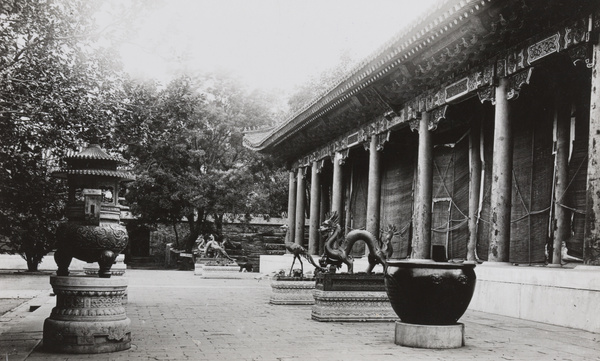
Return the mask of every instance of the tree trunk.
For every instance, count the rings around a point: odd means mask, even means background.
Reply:
[[[39,264],[41,261],[41,257],[37,257],[36,255],[32,255],[28,253],[26,253],[26,257],[27,267],[29,272],[37,272],[38,270]]]
[[[177,222],[175,221],[173,222],[173,226],[175,237],[176,249],[179,249],[179,238],[177,228]]]
[[[223,234],[223,219],[224,215],[222,214],[214,214],[215,224],[216,232],[218,236],[222,236]]]
[[[195,241],[200,233],[199,228],[200,228],[197,224],[197,222],[193,213],[186,215],[186,217],[189,228],[189,232],[187,237],[184,242],[185,251],[189,253],[193,251],[192,250]]]

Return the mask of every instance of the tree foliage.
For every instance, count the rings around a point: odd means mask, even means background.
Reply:
[[[310,78],[304,83],[296,87],[292,94],[288,100],[289,113],[293,114],[301,110],[316,98],[337,84],[348,72],[353,64],[353,60],[348,53],[342,53],[338,64],[329,69],[327,69],[318,75]]]
[[[130,139],[125,156],[130,157],[136,165],[137,180],[130,185],[128,199],[132,204],[132,210],[148,221],[173,223],[185,219],[189,225],[189,232],[186,236],[185,245],[189,250],[198,235],[209,230],[209,215],[215,222],[214,232],[219,232],[225,214],[249,214],[279,212],[282,206],[281,197],[276,195],[281,191],[277,167],[260,156],[245,149],[242,144],[244,126],[272,123],[269,98],[264,94],[248,92],[229,75],[213,74],[194,78],[183,76],[173,81],[160,91],[155,84],[140,84],[128,89],[137,102],[129,104],[132,115],[121,125],[139,135]]]
[[[13,243],[13,248],[27,259],[29,269],[35,270],[42,257],[53,245],[54,228],[60,219],[64,186],[49,177],[51,170],[66,151],[86,142],[109,142],[120,111],[119,102],[122,76],[116,69],[114,52],[109,48],[97,44],[100,33],[92,15],[99,9],[100,3],[82,0],[43,1],[35,0],[7,0],[0,2],[0,133],[2,137],[0,149],[0,234]]]
[[[146,221],[171,223],[186,219],[190,225],[188,246],[205,225],[209,215],[218,221],[227,213],[278,213],[282,207],[280,176],[275,165],[242,147],[242,128],[272,123],[272,95],[244,90],[234,77],[219,74],[178,78],[163,88],[155,82],[142,83],[129,81],[121,70],[113,40],[128,35],[120,27],[147,5],[148,1],[112,2],[111,24],[98,26],[97,15],[108,2],[81,0],[5,0],[0,3],[0,132],[3,136],[0,145],[0,239],[8,239],[13,249],[27,259],[29,269],[35,270],[42,258],[53,246],[56,225],[62,220],[66,185],[49,176],[68,151],[90,143],[99,143],[104,149],[120,151],[130,161],[137,178],[129,192],[133,210]]]

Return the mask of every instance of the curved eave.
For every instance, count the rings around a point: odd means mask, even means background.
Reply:
[[[124,172],[115,170],[95,169],[74,169],[70,170],[64,170],[53,172],[51,176],[58,178],[65,179],[71,176],[83,176],[106,177],[113,178],[123,182],[129,182],[135,180],[135,177],[131,174]]]
[[[110,155],[105,152],[101,149],[99,145],[95,144],[91,144],[86,148],[81,151],[82,152],[65,157],[65,159],[68,163],[74,160],[95,160],[108,161],[112,162],[116,164],[126,164],[125,160],[119,156]]]
[[[244,145],[250,149],[263,152],[268,152],[323,115],[333,110],[351,97],[397,68],[401,64],[420,55],[431,44],[469,19],[471,15],[481,12],[493,1],[500,0],[443,0],[425,13],[430,15],[422,16],[405,28],[366,59],[360,63],[337,84],[321,95],[316,98],[308,105],[259,139],[254,140],[245,138]]]

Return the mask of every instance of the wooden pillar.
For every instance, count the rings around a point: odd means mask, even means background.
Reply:
[[[381,153],[377,148],[377,135],[372,135],[371,138],[369,150],[369,167],[368,182],[367,205],[367,211],[366,230],[372,234],[379,238],[380,206],[381,180]],[[367,253],[369,248],[365,248]]]
[[[596,42],[593,47],[593,57],[594,61],[592,66],[591,89],[589,130],[588,161],[586,215],[586,221],[584,243],[584,263],[592,265],[600,265],[600,46],[596,37]]]
[[[289,183],[288,206],[288,231],[286,235],[286,242],[293,243],[295,238],[295,233],[296,211],[296,174],[292,169],[289,173]]]
[[[554,104],[555,108],[554,113],[556,125],[556,135],[557,139],[556,148],[556,167],[555,202],[554,207],[556,226],[554,233],[553,248],[551,264],[556,265],[561,265],[561,256],[562,242],[566,242],[570,234],[570,212],[562,206],[564,202],[569,180],[569,174],[568,169],[570,146],[570,103],[566,92],[557,85]]]
[[[319,231],[320,219],[321,192],[320,177],[320,171],[318,161],[312,163],[311,176],[311,193],[309,231],[309,238],[308,251],[310,255],[314,255],[318,254],[320,235]]]
[[[343,204],[343,176],[342,161],[342,157],[340,153],[336,152],[333,161],[333,170],[332,193],[331,211],[337,213],[341,222],[343,218],[344,211]]]
[[[321,187],[321,192],[320,215],[320,219],[319,224],[321,224],[325,221],[327,212],[329,212],[330,208],[329,189],[329,185],[322,182]],[[321,255],[324,253],[325,238],[320,235],[320,239],[319,243],[318,254]]]
[[[433,163],[433,146],[431,133],[428,128],[430,113],[424,112],[420,121],[419,126],[418,165],[417,166],[417,183],[415,195],[414,220],[414,234],[411,259],[425,259],[430,258],[431,238],[432,208]]]
[[[299,167],[297,175],[296,209],[295,236],[295,244],[302,245],[304,240],[305,218],[305,182],[304,169]]]
[[[491,201],[491,232],[489,246],[488,260],[498,262],[508,262],[510,245],[510,227],[513,155],[513,143],[510,116],[510,106],[507,94],[509,79],[500,77],[496,93],[495,119],[492,168]]]
[[[469,193],[469,221],[468,225],[469,233],[469,237],[467,245],[467,261],[476,261],[476,254],[478,218],[480,196],[482,163],[480,153],[481,125],[477,120],[472,124],[469,136],[469,158],[470,170]]]

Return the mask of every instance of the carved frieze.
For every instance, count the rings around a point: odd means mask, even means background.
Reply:
[[[465,95],[469,92],[469,79],[470,78],[466,77],[450,85],[445,88],[445,101],[450,102],[459,98]]]
[[[340,165],[344,165],[345,164],[347,157],[348,159],[350,149],[348,148],[344,149],[339,151],[340,156],[339,157],[339,163]]]
[[[507,57],[506,64],[506,71],[507,75],[513,74],[518,71],[524,69],[527,65],[525,61],[525,49],[518,49],[510,52]]]
[[[387,132],[383,133],[377,135],[377,151],[381,151],[384,149],[385,143],[387,143],[389,140],[391,133],[391,132],[389,129]]]
[[[509,84],[507,94],[507,100],[517,99],[521,90],[524,85],[529,84],[532,73],[534,68],[529,68],[528,70],[518,73],[514,75],[509,78]]]
[[[506,59],[498,59],[496,63],[496,72],[495,76],[498,77],[505,77],[507,76],[506,65]]]
[[[484,103],[485,101],[489,101],[493,104],[495,104],[495,87],[493,86],[489,86],[478,90],[477,94],[479,99],[481,103]]]
[[[419,130],[420,119],[413,119],[413,120],[408,121],[410,130],[414,132]]]
[[[565,27],[564,42],[564,47],[567,48],[578,45],[580,43],[589,41],[589,33],[585,30],[587,30],[587,25],[585,19],[579,19],[571,24]]]
[[[585,43],[578,46],[576,46],[568,50],[567,53],[574,65],[581,63],[585,64],[586,68],[593,68],[593,45]]]
[[[442,119],[445,119],[446,112],[448,107],[447,105],[434,109],[431,113],[429,121],[428,128],[431,132],[432,131],[436,130],[439,123]]]
[[[549,55],[557,52],[560,50],[560,46],[559,42],[560,34],[556,33],[536,43],[531,45],[527,48],[528,60],[530,64],[545,57]]]

